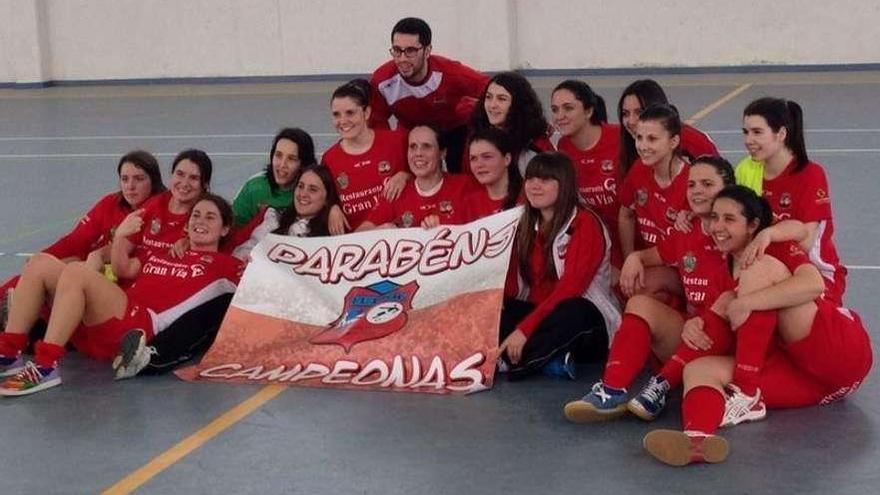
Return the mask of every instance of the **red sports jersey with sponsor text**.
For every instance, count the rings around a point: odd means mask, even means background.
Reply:
[[[385,129],[376,129],[373,145],[366,152],[356,155],[350,154],[343,149],[340,143],[336,143],[323,154],[322,161],[330,170],[334,178],[343,211],[352,229],[356,229],[367,217],[372,209],[379,205],[379,199],[384,189],[385,181],[398,172],[407,169],[406,158],[406,134],[401,131],[393,131]]]
[[[809,258],[822,274],[826,284],[825,297],[837,305],[842,305],[846,282],[846,268],[842,265],[833,239],[834,227],[829,187],[823,167],[811,161],[799,172],[794,171],[795,164],[793,160],[780,175],[772,179],[763,180],[763,195],[770,204],[776,220],[794,219],[805,223],[818,222],[818,229],[815,242],[808,252]]]
[[[612,242],[612,265],[619,268],[622,263],[619,238],[618,219],[620,204],[618,197],[618,189],[619,166],[618,161],[620,142],[620,125],[606,123],[601,125],[601,137],[591,149],[581,150],[567,136],[561,137],[557,145],[558,150],[571,158],[576,169],[578,190],[581,197],[598,213],[609,230]]]
[[[144,212],[142,216],[144,224],[140,232],[129,236],[129,240],[136,246],[148,250],[168,249],[185,235],[185,230],[189,217],[189,211],[182,214],[176,214],[169,211],[169,204],[172,198],[170,191],[165,191],[147,201],[144,206]]]
[[[416,186],[414,179],[409,180],[400,196],[395,201],[388,201],[384,197],[380,198],[379,205],[369,213],[367,220],[375,225],[392,223],[401,228],[418,227],[427,216],[434,215],[439,216],[440,224],[454,225],[468,222],[465,202],[467,193],[475,187],[472,180],[468,176],[455,174],[444,174],[440,187],[430,195],[423,195]]]
[[[639,158],[632,166],[622,184],[619,193],[620,204],[634,211],[644,248],[654,246],[661,239],[668,235],[674,227],[676,216],[680,210],[688,208],[686,195],[689,164],[685,164],[669,185],[663,189],[656,181],[653,167],[645,165]]]
[[[43,251],[60,259],[74,257],[85,260],[89,253],[108,244],[112,240],[115,229],[132,210],[122,199],[120,192],[113,192],[104,196],[85,214],[71,231],[43,250]]]
[[[682,282],[688,305],[688,314],[697,315],[715,301],[721,292],[730,287],[727,262],[724,255],[720,252],[711,236],[703,230],[703,222],[698,216],[691,220],[691,232],[683,232],[675,229],[664,239],[658,242],[656,246],[662,260],[667,264],[676,267]]]
[[[396,117],[399,126],[409,129],[417,125],[428,124],[435,124],[446,130],[465,125],[469,120],[476,104],[483,90],[488,83],[489,77],[457,61],[436,55],[430,55],[427,60],[428,72],[426,79],[417,84],[408,83],[399,73],[393,60],[386,62],[373,73],[370,83],[372,89],[370,126],[374,128],[389,128],[388,120],[392,115]]]

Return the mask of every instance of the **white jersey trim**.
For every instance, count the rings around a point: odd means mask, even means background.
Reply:
[[[427,97],[438,89],[442,82],[443,76],[442,72],[434,71],[424,83],[417,86],[412,86],[398,73],[388,79],[383,81],[378,84],[378,90],[390,107],[399,101],[408,97],[412,97],[421,99]]]

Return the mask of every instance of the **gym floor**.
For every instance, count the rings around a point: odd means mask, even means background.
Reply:
[[[855,396],[829,406],[771,412],[767,421],[723,431],[733,450],[725,464],[669,468],[644,453],[640,439],[653,428],[680,428],[679,397],[674,398],[661,418],[649,426],[634,418],[599,425],[567,424],[561,412],[564,402],[581,396],[600,374],[600,367],[582,368],[576,383],[540,377],[514,384],[499,378],[493,390],[465,397],[184,382],[172,375],[113,382],[109,366],[71,353],[62,365],[63,386],[29,397],[0,399],[4,459],[0,464],[1,493],[297,493],[320,494],[357,493],[694,493],[877,493],[880,488],[880,390],[875,371]],[[0,90],[0,278],[17,273],[27,256],[63,234],[100,195],[116,188],[115,165],[121,154],[138,147],[157,154],[167,178],[171,158],[183,148],[204,148],[214,159],[213,190],[231,199],[245,179],[263,168],[274,133],[282,126],[300,126],[312,133],[321,152],[336,140],[329,119],[329,95],[339,81],[277,84],[112,86],[65,87],[36,90]],[[680,111],[713,137],[724,155],[735,164],[744,154],[740,129],[742,108],[763,94],[796,99],[804,108],[810,157],[825,166],[831,185],[839,252],[850,269],[846,304],[860,312],[876,341],[880,341],[876,294],[880,289],[877,214],[870,201],[880,184],[880,73],[869,71],[676,75],[656,76]],[[613,122],[619,92],[631,81],[646,75],[584,77],[605,99]],[[531,79],[546,105],[551,88],[564,77],[539,77]]]

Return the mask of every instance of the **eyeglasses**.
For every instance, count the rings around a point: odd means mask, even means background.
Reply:
[[[402,48],[397,46],[393,46],[389,49],[389,53],[394,57],[400,57],[402,54],[408,58],[413,58],[418,52],[424,49],[424,46],[414,47],[410,47]]]

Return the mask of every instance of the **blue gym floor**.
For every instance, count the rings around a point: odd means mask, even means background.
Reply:
[[[166,451],[262,389],[258,386],[182,382],[173,376],[149,377],[114,383],[108,366],[72,353],[61,368],[65,385],[30,397],[0,400],[0,430],[4,454],[0,463],[0,494],[98,493],[127,478],[140,493],[462,494],[569,493],[762,493],[880,493],[880,388],[875,371],[857,394],[843,402],[823,407],[771,412],[767,421],[723,431],[733,449],[726,464],[672,468],[659,464],[643,452],[640,438],[652,428],[679,428],[679,399],[675,399],[662,417],[651,426],[632,418],[607,424],[572,425],[561,415],[562,404],[583,394],[600,373],[599,367],[583,368],[576,383],[540,377],[513,385],[500,378],[492,391],[461,397],[290,388],[218,434],[177,461]],[[335,140],[329,121],[328,97],[337,82],[285,84],[90,87],[0,91],[0,277],[18,272],[26,253],[35,252],[68,229],[101,194],[116,188],[115,163],[128,149],[143,148],[158,154],[166,178],[171,157],[186,147],[203,148],[215,159],[213,190],[231,199],[242,181],[263,167],[274,132],[282,126],[299,126],[311,131],[321,152]],[[880,182],[880,72],[797,73],[657,76],[684,117],[703,114],[696,125],[710,133],[725,156],[735,163],[744,155],[740,130],[744,104],[764,94],[797,100],[805,109],[808,148],[813,159],[825,165],[831,184],[839,251],[850,269],[846,302],[861,313],[876,341],[880,341],[876,299],[880,261],[876,206],[872,203]],[[606,99],[613,122],[620,90],[639,76],[588,77],[588,81]],[[559,78],[533,78],[537,91],[546,100]],[[171,463],[165,470],[151,465],[142,478],[130,475],[159,455]],[[739,88],[739,95],[712,105]]]

